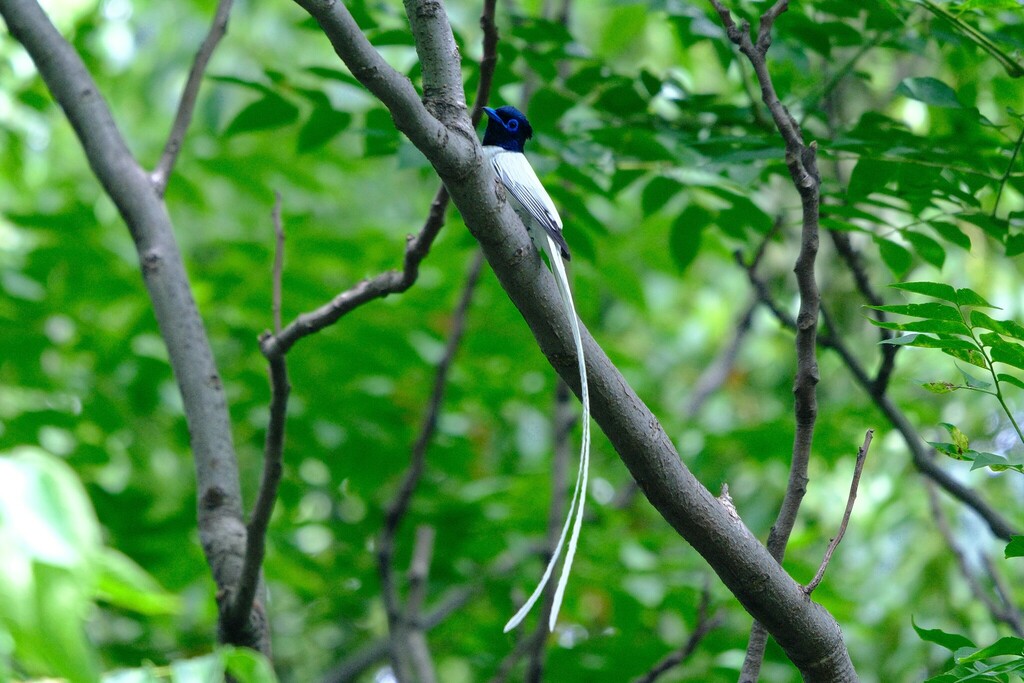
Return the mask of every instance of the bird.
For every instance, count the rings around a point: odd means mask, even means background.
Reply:
[[[550,631],[554,631],[576,552],[582,525],[588,480],[590,453],[590,401],[585,360],[579,324],[563,260],[567,262],[571,259],[569,248],[562,234],[562,221],[554,204],[524,153],[525,143],[533,137],[533,129],[525,115],[515,107],[507,105],[495,109],[484,107],[488,119],[482,143],[484,157],[490,163],[510,202],[534,241],[546,254],[557,285],[564,312],[568,319],[576,349],[580,379],[582,411],[582,436],[579,465],[572,499],[554,552],[537,587],[520,609],[503,628],[506,633],[518,626],[528,614],[547,586],[569,535],[565,559],[556,589],[548,625]]]

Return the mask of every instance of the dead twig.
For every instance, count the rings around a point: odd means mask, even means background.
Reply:
[[[842,539],[844,535],[852,513],[865,461],[874,433],[874,429],[870,429],[866,432],[864,441],[857,454],[853,476],[846,506],[843,517],[836,535],[829,543],[820,565],[813,579],[805,588],[805,592],[809,595],[815,590],[822,580],[829,564],[832,556]]]

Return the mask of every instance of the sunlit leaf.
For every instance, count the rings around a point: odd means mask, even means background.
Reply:
[[[933,106],[951,108],[963,108],[954,90],[940,80],[930,77],[913,77],[902,80],[895,93]]]
[[[961,388],[960,386],[947,382],[937,382],[931,382],[923,383],[922,387],[934,394],[948,394]]]
[[[967,663],[986,660],[992,657],[1001,656],[1014,655],[1019,656],[1024,655],[1024,639],[1019,637],[1007,636],[1000,639],[990,646],[985,647],[970,655],[959,659],[960,663]]]
[[[922,303],[899,304],[876,306],[868,306],[870,308],[888,313],[935,320],[961,322],[962,318],[958,310],[954,307],[944,304],[932,302]]]
[[[981,311],[973,310],[970,315],[970,322],[972,326],[985,329],[990,330],[1004,336],[1008,336],[1017,339],[1024,340],[1024,326],[1012,320],[996,320]]]
[[[889,286],[893,288],[916,293],[953,303],[957,303],[957,294],[956,289],[949,285],[944,283],[930,282],[921,281],[919,282],[914,282],[894,283]]]

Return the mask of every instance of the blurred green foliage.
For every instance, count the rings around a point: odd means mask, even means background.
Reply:
[[[746,64],[738,60],[708,5],[678,1],[573,3],[568,26],[540,17],[539,0],[499,9],[499,61],[492,102],[523,104],[538,134],[528,151],[566,221],[579,315],[670,433],[687,465],[714,492],[725,482],[746,525],[765,539],[784,489],[792,436],[793,339],[761,308],[722,386],[694,416],[687,411],[693,385],[732,338],[751,293],[733,254],[750,255],[779,222],[759,270],[785,307],[794,303],[791,273],[800,210],[779,142]],[[19,47],[5,34],[0,37],[0,445],[0,466],[45,481],[1,502],[2,565],[29,567],[36,584],[69,586],[59,630],[44,630],[103,671],[209,660],[216,617],[214,589],[195,534],[194,479],[184,416],[126,229],[91,174],[70,128]],[[215,55],[167,199],[230,402],[246,500],[253,501],[260,465],[269,390],[256,336],[270,325],[273,192],[282,193],[286,233],[285,318],[313,308],[363,278],[400,265],[405,234],[419,230],[438,182],[423,159],[340,63],[317,28],[294,4],[237,2],[227,37]],[[768,60],[779,95],[818,146],[823,177],[823,227],[849,233],[876,288],[900,278],[969,287],[1001,309],[999,319],[1024,321],[1018,254],[1024,251],[1024,174],[1020,157],[1024,88],[1008,67],[1024,47],[1024,20],[1012,3],[808,0],[780,17]],[[270,532],[266,565],[276,673],[282,681],[312,681],[387,631],[373,549],[385,508],[405,468],[474,245],[454,210],[412,290],[360,309],[293,349],[285,475]],[[548,509],[554,376],[495,279],[485,274],[474,299],[422,483],[398,542],[398,565],[407,566],[416,523],[437,528],[428,607],[459,585],[482,590],[428,635],[441,679],[453,683],[488,679],[516,643],[499,630],[543,569],[539,557],[498,573],[495,562],[543,537]],[[863,681],[915,680],[948,669],[948,654],[921,638],[911,622],[993,643],[1003,632],[970,593],[933,519],[904,445],[834,354],[821,351],[820,412],[808,493],[785,563],[798,582],[810,580],[841,517],[856,448],[869,426],[877,430],[853,520],[816,598],[838,618]],[[639,496],[628,496],[629,477],[606,439],[595,432],[592,501],[559,629],[548,650],[547,679],[620,682],[640,674],[689,637],[709,569]],[[57,23],[91,68],[135,154],[150,166],[159,156],[193,54],[206,31],[213,2],[83,1],[48,4]],[[929,395],[917,381],[961,381],[950,358],[903,351],[890,394],[929,440],[945,438],[940,422],[959,425],[980,449],[1020,462],[1019,446],[1005,419],[976,395]],[[750,619],[713,580],[713,603],[725,618],[690,658],[660,680],[735,681]],[[876,364],[878,341],[849,272],[824,240],[818,276],[826,305],[863,363]],[[388,61],[417,81],[419,68],[399,3],[346,3]],[[0,665],[18,674],[93,675],[39,654],[13,603],[0,616]],[[450,0],[448,9],[462,47],[467,93],[476,91],[479,4]],[[1020,481],[948,464],[1019,525]],[[1003,550],[976,518],[946,500],[956,536],[974,557]],[[38,516],[75,552],[73,563],[35,554],[24,526]],[[762,679],[792,682],[797,674],[772,644]],[[753,20],[766,3],[737,3],[734,12]],[[1011,410],[1023,400],[1016,386],[1006,387]],[[888,290],[887,305],[917,301]],[[43,600],[34,618],[53,624]]]

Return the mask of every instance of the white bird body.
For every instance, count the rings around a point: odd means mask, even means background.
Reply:
[[[557,284],[564,311],[568,319],[576,349],[580,376],[582,411],[582,438],[579,468],[569,509],[556,547],[541,579],[531,596],[505,626],[505,633],[519,625],[543,593],[569,535],[569,540],[564,563],[556,589],[548,629],[554,630],[575,555],[583,519],[588,479],[590,448],[590,406],[586,367],[580,329],[563,260],[570,259],[568,247],[562,235],[562,221],[554,204],[522,151],[523,142],[532,135],[532,130],[522,113],[511,107],[503,107],[498,110],[486,110],[490,119],[483,149],[499,180],[507,191],[510,203],[523,222],[535,244],[546,252]],[[487,144],[493,139],[499,144]]]

